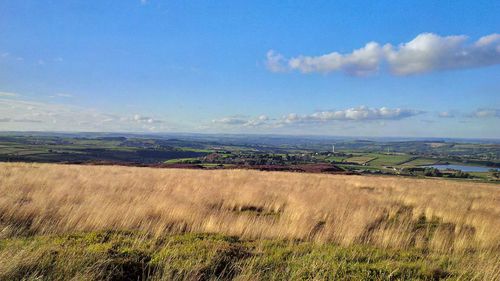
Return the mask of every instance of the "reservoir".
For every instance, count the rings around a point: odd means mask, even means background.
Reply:
[[[451,169],[454,170],[460,170],[464,172],[488,172],[488,171],[493,168],[481,166],[458,165],[457,165],[450,164],[448,165],[436,165],[422,166],[425,167],[430,167],[435,168],[441,170]]]

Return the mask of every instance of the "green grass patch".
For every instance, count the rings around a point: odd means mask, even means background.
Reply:
[[[349,158],[345,159],[346,162],[350,162],[360,164],[364,164],[369,162],[377,158],[372,156],[367,155],[369,156],[356,156]]]
[[[236,237],[212,234],[187,234],[152,237],[136,232],[126,232],[107,231],[65,235],[14,237],[0,240],[0,280],[233,280],[419,280],[454,280],[473,276],[474,272],[463,271],[460,259],[413,249],[400,250],[384,249],[363,245],[356,245],[345,247],[329,243],[323,244],[308,242],[277,240],[241,240]]]
[[[412,157],[411,155],[397,154],[370,154],[370,156],[376,157],[376,158],[368,163],[372,166],[395,166],[405,162],[411,159]]]
[[[418,166],[433,165],[439,162],[439,159],[428,158],[424,158],[420,157],[416,159],[402,164],[404,166]]]
[[[179,147],[178,150],[184,151],[199,152],[208,153],[212,153],[215,151],[208,149],[193,148],[187,147]]]
[[[176,159],[170,159],[165,161],[164,163],[166,164],[170,164],[181,163],[189,161],[198,160],[198,158],[180,158]]]

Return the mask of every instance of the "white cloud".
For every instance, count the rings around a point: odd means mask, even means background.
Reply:
[[[249,127],[256,127],[264,125],[266,125],[270,119],[268,116],[264,115],[261,115],[256,118],[248,120],[247,122],[243,124],[244,126]]]
[[[330,111],[322,111],[307,115],[290,114],[282,118],[283,123],[313,122],[340,121],[362,121],[385,120],[398,120],[414,116],[422,113],[423,111],[397,108],[391,109],[386,107],[376,108],[371,108],[364,106],[359,106],[361,107],[349,108],[344,110]]]
[[[295,58],[291,58],[288,62],[288,67],[292,70],[298,70],[304,73],[317,72],[325,73],[335,71],[341,71],[351,75],[361,76],[370,74],[377,71],[383,54],[382,48],[375,42],[370,42],[360,49],[355,50],[351,53],[347,54],[341,54],[337,52],[333,52],[328,54],[316,57],[304,56],[300,56]],[[285,60],[282,56],[281,61]],[[275,56],[279,56],[279,54],[275,54]]]
[[[253,127],[260,127],[269,125],[272,120],[267,116],[265,115],[261,115],[254,118],[250,118],[246,116],[241,116],[237,115],[239,116],[230,116],[212,120],[212,123],[216,125],[229,126]]]
[[[211,120],[213,121],[211,122],[215,124],[230,125],[241,125],[246,123],[248,121],[243,117],[235,116],[231,116],[229,117],[225,117],[218,119]]]
[[[288,59],[282,55],[273,51],[267,52],[267,66],[270,71],[277,72],[289,70],[297,70],[304,73],[316,72],[325,73],[339,71],[356,76],[364,76],[378,72],[383,65],[387,64],[391,72],[396,75],[409,75],[436,71],[484,67],[486,66],[500,64],[500,34],[491,34],[480,38],[471,44],[467,43],[468,37],[463,35],[443,37],[432,33],[421,33],[411,41],[394,46],[390,44],[381,45],[376,42],[369,42],[364,47],[345,54],[335,52],[318,56],[306,56],[302,55]]]
[[[387,54],[387,59],[392,70],[395,74],[402,75],[421,73],[439,70],[444,70],[473,68],[497,64],[500,64],[500,34],[493,34],[482,37],[474,43],[470,45],[466,44],[468,37],[463,35],[459,36],[449,36],[443,37],[430,33],[419,34],[413,41],[400,45],[396,48],[388,47]]]
[[[272,119],[265,115],[252,118],[251,117],[239,116],[226,117],[213,120],[212,123],[217,126],[221,126],[225,128],[243,128],[247,127],[258,128],[265,128],[269,129],[293,125],[327,123],[337,121],[355,122],[356,121],[375,121],[398,120],[414,116],[422,113],[422,111],[396,108],[392,109],[386,107],[376,108],[371,108],[363,106],[343,110],[331,111],[321,111],[306,115],[300,115],[295,113],[291,113],[277,119]]]
[[[161,123],[164,121],[156,119],[155,119],[151,117],[146,116],[142,116],[138,114],[135,114],[132,119],[134,121],[138,123],[145,123],[150,124]]]

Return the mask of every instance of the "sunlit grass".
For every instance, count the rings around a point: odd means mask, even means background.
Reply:
[[[163,279],[219,276],[241,280],[274,279],[284,275],[289,279],[346,279],[361,280],[408,279],[410,275],[416,279],[428,280],[435,278],[498,280],[500,275],[500,189],[498,185],[446,180],[415,179],[407,178],[309,174],[239,170],[191,170],[124,167],[35,164],[5,164],[0,165],[0,276],[42,276],[47,280],[77,278],[81,273],[99,279],[106,278],[91,274],[111,274],[107,262],[114,263],[111,267],[135,276]],[[92,237],[104,233],[120,233],[107,240],[100,238],[93,242]],[[132,256],[119,254],[124,240]],[[66,241],[74,233],[85,233],[75,237],[76,246]],[[345,252],[355,251],[362,259],[350,258]],[[197,239],[196,233],[217,233]],[[115,265],[116,259],[126,264],[122,267]]]

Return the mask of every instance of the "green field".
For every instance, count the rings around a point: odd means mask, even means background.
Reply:
[[[412,158],[413,157],[409,155],[393,154],[370,154],[375,157],[377,158],[372,161],[370,161],[369,165],[376,166],[394,166],[398,165],[403,162],[405,162]]]
[[[333,161],[334,162],[342,162],[349,157],[333,156],[329,156],[323,159],[326,161],[331,162]]]
[[[366,156],[356,156],[345,159],[346,162],[351,162],[359,164],[361,164],[361,165],[371,161],[377,158],[369,155]]]
[[[189,161],[197,160],[199,158],[179,158],[175,159],[170,159],[165,161],[164,163],[166,164],[170,164],[181,163]]]
[[[438,163],[439,161],[438,159],[428,158],[420,158],[420,157],[416,159],[405,163],[404,162],[403,166],[419,166],[432,165]]]
[[[370,164],[368,165],[376,167],[391,166],[396,166],[409,160],[414,156],[402,154],[393,154],[371,153],[366,154],[359,154],[353,157],[345,159],[346,162],[350,162],[357,163],[361,165],[366,164]]]

